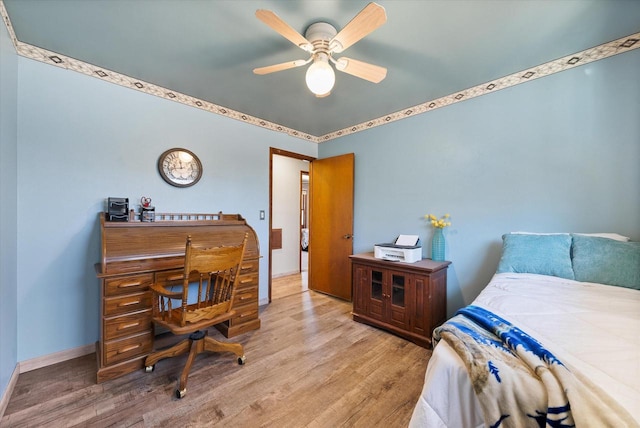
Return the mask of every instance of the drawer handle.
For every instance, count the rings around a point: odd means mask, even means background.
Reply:
[[[245,284],[253,282],[253,279],[244,279],[240,280],[240,282],[241,284]]]
[[[117,351],[117,354],[122,354],[133,350],[140,347],[141,346],[140,344],[136,344],[136,345],[129,346],[121,349]]]
[[[166,281],[172,281],[179,280],[183,279],[183,274],[179,274],[181,275],[168,276],[166,279]]]
[[[117,287],[120,288],[126,288],[140,286],[142,283],[139,281],[135,282],[131,282],[119,284]]]
[[[251,270],[252,268],[252,266],[250,265],[246,265],[248,266],[241,266],[241,270],[244,271]]]
[[[252,296],[240,296],[239,300],[241,301],[248,300],[252,298]]]
[[[136,305],[140,303],[140,301],[138,300],[134,301],[124,302],[118,304],[118,307],[122,307]]]
[[[141,324],[138,322],[134,323],[132,323],[124,325],[119,326],[117,329],[119,331],[130,328],[135,327]]]

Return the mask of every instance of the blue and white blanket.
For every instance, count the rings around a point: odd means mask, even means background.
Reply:
[[[605,394],[593,385],[586,385],[538,341],[504,319],[487,310],[477,306],[468,306],[458,311],[455,316],[434,331],[434,344],[444,339],[461,358],[468,371],[470,379],[483,411],[485,426],[490,427],[573,427],[577,426],[618,427],[630,426],[628,416],[609,403]]]

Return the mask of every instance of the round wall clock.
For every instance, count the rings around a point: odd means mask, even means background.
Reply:
[[[181,148],[173,148],[163,152],[158,161],[158,169],[161,176],[168,184],[178,187],[188,187],[197,183],[200,179],[202,175],[202,164],[195,154],[188,150]]]

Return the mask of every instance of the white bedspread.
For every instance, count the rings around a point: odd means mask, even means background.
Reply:
[[[497,274],[473,303],[493,312],[509,321],[539,341],[576,375],[593,382],[629,412],[640,426],[640,291],[614,286],[580,282],[542,275],[504,273]],[[466,370],[458,355],[442,340],[435,348],[425,376],[425,386],[413,413],[410,427],[440,427],[459,428],[483,426],[482,412],[471,388]]]

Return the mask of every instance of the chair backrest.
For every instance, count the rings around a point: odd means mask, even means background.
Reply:
[[[159,292],[157,287],[153,287],[158,299],[154,305],[153,317],[184,327],[189,324],[216,318],[231,311],[232,309],[248,235],[246,233],[241,245],[206,248],[193,247],[191,234],[187,238],[185,252],[185,264],[180,291],[171,291]],[[197,295],[194,295],[196,286],[197,282]]]

